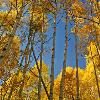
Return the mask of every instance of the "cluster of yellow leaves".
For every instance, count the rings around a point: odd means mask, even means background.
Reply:
[[[91,34],[91,35],[96,35],[98,39],[98,42],[100,40],[99,36],[100,37],[100,25],[98,23],[99,22],[99,19],[97,17],[93,17],[94,23],[92,22],[85,24],[81,28],[78,28],[77,33],[76,33],[79,37],[81,39],[81,38],[88,37]],[[72,28],[72,32],[74,32],[75,33],[75,30],[77,27],[76,25],[74,28]],[[82,19],[77,20],[77,18],[76,19],[77,21],[80,23],[82,22],[80,20],[82,20]],[[84,20],[84,19],[83,19]]]
[[[96,81],[94,73],[94,68],[92,67],[95,67],[91,65],[93,64],[88,64],[86,69],[85,72],[85,73],[82,79],[82,82],[80,82],[80,96],[82,99],[83,100],[97,100],[98,96],[98,92],[96,84]]]
[[[42,7],[42,11],[45,13],[48,13],[53,12],[54,13],[56,9],[52,3],[51,1],[47,0],[38,0],[33,3],[37,3],[41,5],[38,5]]]
[[[100,22],[100,18],[99,15],[94,17],[93,18],[94,22],[95,21],[93,24],[94,29],[95,33],[98,37],[97,36],[99,42],[100,40],[100,24],[97,24]]]
[[[38,88],[38,84],[39,80],[37,67],[35,64],[34,67],[31,68],[30,71],[27,72],[24,78],[24,89],[23,93],[25,93],[25,97],[26,99],[28,94],[29,96],[32,100],[34,100],[36,97],[37,99]],[[3,97],[5,94],[5,99],[7,99],[9,94],[11,90],[12,87],[13,89],[12,98],[10,99],[15,100],[15,98],[18,98],[18,91],[22,83],[23,77],[23,73],[20,69],[17,73],[13,73],[7,81],[3,84],[1,88],[2,90],[2,95]],[[44,81],[46,84],[47,86],[49,82],[48,69],[48,68],[44,62],[42,62],[43,66],[42,64],[42,77]],[[40,68],[40,61],[38,61],[39,66]],[[42,87],[42,91],[44,91],[43,89]]]
[[[2,85],[1,90],[2,88],[2,96],[3,98],[3,95],[6,100],[10,94],[11,90],[13,91],[12,94],[12,100],[18,99],[18,92],[20,87],[22,83],[23,77],[23,72],[19,70],[17,73],[15,73],[11,74],[11,75],[7,81],[4,81],[6,82]],[[25,86],[27,82],[29,77],[27,76],[26,75],[24,80]]]
[[[32,22],[33,20],[33,26],[34,30],[35,30],[41,33],[46,32],[48,27],[48,19],[44,11],[43,12],[43,7],[40,6],[36,7],[38,6],[34,6],[34,8],[30,10],[30,15],[33,16]]]
[[[72,32],[73,32],[79,36],[80,38],[81,39],[85,37],[88,37],[89,33],[93,32],[92,31],[92,29],[91,25],[85,24],[82,28],[78,28],[77,33],[76,33],[75,29],[76,31],[77,26],[76,25],[73,29],[72,27]],[[76,20],[77,20],[77,19],[76,18]],[[78,21],[79,21],[79,20],[78,19]]]
[[[96,82],[94,69],[94,65],[93,63],[94,60],[94,62],[96,65],[97,67],[97,63],[99,63],[97,52],[97,50],[95,46],[95,43],[93,42],[92,41],[87,49],[89,50],[89,54],[87,56],[87,64],[85,69],[82,69],[78,68],[79,79],[79,83],[80,97],[82,100],[95,100],[99,99],[98,96],[98,92]],[[68,67],[66,69],[66,73],[64,85],[64,99],[73,100],[73,98],[76,99],[76,68]],[[60,84],[61,76],[61,72],[55,80],[54,87],[54,99],[57,100],[59,99]],[[97,75],[99,82],[99,86],[100,84],[100,72],[96,66]],[[90,57],[94,56],[95,54],[96,56],[94,58],[93,62],[92,60],[90,60]],[[92,52],[93,55],[91,55],[91,51]],[[90,49],[91,47],[91,50]]]
[[[39,6],[37,5],[40,4],[40,5],[45,7],[43,8],[47,8],[52,9],[52,5],[49,0],[25,0],[24,3],[27,2],[25,3],[30,4],[31,2],[31,4]],[[9,3],[13,5],[13,6],[18,8],[22,7],[23,1],[24,0],[9,0]],[[46,9],[43,11],[48,12],[50,12]]]
[[[95,66],[99,67],[99,55],[100,55],[98,51],[98,49],[95,43],[96,42],[90,42],[89,46],[87,48],[89,52],[88,56],[85,57],[88,59],[87,64],[88,62],[91,63],[93,64],[91,65],[95,64]]]
[[[45,33],[48,27],[48,19],[46,13],[50,11],[46,10],[49,8],[49,5],[52,9],[51,5],[52,6],[49,2],[49,1],[44,2],[46,1],[44,0],[39,1],[35,2],[37,1],[26,0],[25,2],[28,4],[30,1],[31,3],[31,4],[28,9],[30,14],[28,17],[31,18],[31,16],[33,16],[33,20],[32,24],[33,22],[33,27],[35,31],[41,32],[43,33],[44,31]],[[12,6],[16,7],[14,9],[13,7],[13,11],[11,8],[11,11],[7,12],[9,11],[1,11],[0,14],[0,24],[9,31],[10,29],[10,32],[12,28],[13,30],[13,26],[16,21],[18,13],[16,12],[21,10],[19,9],[21,9],[23,0],[10,0],[8,1]],[[37,2],[40,2],[41,5],[38,5]],[[16,8],[17,8],[17,10],[15,9]],[[23,17],[25,18],[24,15]],[[32,22],[32,19],[31,20]]]
[[[84,7],[83,6],[82,2],[77,2],[79,1],[75,2],[74,2],[71,7],[72,10],[67,12],[69,13],[68,14],[70,17],[74,15],[76,17],[82,16],[80,17],[85,16],[86,16],[86,11]]]
[[[76,94],[76,69],[74,69],[71,67],[67,67],[66,69],[66,73],[64,85],[64,98],[66,99],[67,97],[68,100],[72,100],[74,98],[75,100]],[[61,74],[61,72],[55,80],[54,89],[54,94],[56,94],[55,99],[56,100],[58,100],[59,96],[60,86]],[[82,81],[82,77],[84,76],[84,70],[79,68],[78,71],[79,69],[79,80]]]
[[[29,87],[31,83],[32,85],[35,81],[37,85],[38,81],[39,78],[37,77],[39,77],[38,72],[37,65],[35,64],[33,68],[31,68],[28,74],[29,76],[30,77],[28,82],[27,85],[29,84]],[[41,73],[42,71],[43,80],[45,80],[46,84],[48,82],[48,68],[44,62],[42,62],[42,69]],[[38,61],[38,65],[40,69],[40,61]],[[33,79],[34,79],[34,80],[33,81]],[[46,81],[47,81],[47,82],[46,82]]]
[[[5,11],[6,12],[1,11],[0,14],[0,24],[5,28],[8,30],[12,30],[13,29],[13,25],[16,21],[16,19],[17,11],[13,10],[9,11],[11,12]]]
[[[84,19],[83,18],[75,17],[75,21],[80,24],[83,24],[84,23]]]
[[[79,31],[79,35],[80,33],[87,34],[87,36],[90,32],[92,34],[96,34],[100,35],[100,25],[98,24],[99,20],[98,16],[97,16],[93,17],[94,24],[93,22],[91,22],[90,23],[83,25],[83,26]]]
[[[12,5],[13,9],[16,9],[17,7],[17,11],[18,10],[26,4],[28,5],[30,3],[34,1],[31,0],[8,0],[9,5]],[[23,6],[23,4],[24,4],[24,5]]]
[[[82,100],[86,100],[84,99],[89,100],[97,100],[98,98],[98,89],[97,88],[95,75],[94,66],[96,69],[96,73],[98,78],[99,84],[100,86],[100,71],[98,67],[99,61],[99,54],[98,54],[95,42],[90,42],[89,46],[87,48],[89,52],[89,53],[86,58],[87,58],[87,62],[86,66],[85,73],[82,79],[83,81],[81,85],[82,89],[81,87],[81,93],[80,91],[82,99]]]
[[[24,0],[9,0],[9,3],[13,5],[13,6],[18,8],[21,7],[22,7],[23,1]]]
[[[74,28],[72,29],[74,33],[75,33],[79,36],[80,40],[81,39],[85,37],[87,37],[91,34],[92,35],[97,35],[98,41],[100,40],[100,26],[99,21],[100,23],[100,19],[99,15],[100,17],[100,12],[98,7],[97,6],[97,5],[100,6],[99,3],[100,5],[100,1],[98,2],[95,0],[94,1],[90,0],[89,2],[92,2],[93,6],[92,10],[94,11],[92,11],[95,16],[92,16],[91,14],[91,19],[88,14],[88,10],[84,7],[82,2],[78,2],[78,1],[73,4],[72,5],[72,9],[73,10],[69,11],[69,16],[73,16],[74,14],[74,19],[76,24],[78,25],[74,26]],[[75,31],[75,29],[78,27],[77,33]],[[88,16],[90,19],[90,20],[87,18]]]
[[[2,76],[2,71],[3,70],[4,71],[3,69],[5,68],[9,68],[7,69],[13,68],[17,65],[19,56],[20,54],[20,41],[19,37],[15,35],[13,38],[12,42],[11,42],[9,46],[9,43],[10,35],[2,35],[0,38],[0,68],[2,69],[1,71],[0,69],[0,76]]]
[[[33,1],[34,6],[33,4],[29,9],[31,17],[32,15],[33,17],[33,22],[34,30],[35,30],[41,33],[46,32],[48,27],[48,21],[47,14],[49,14],[51,12],[55,12],[56,10],[52,3],[48,0],[36,0],[38,1]]]
[[[29,92],[28,90],[29,95],[31,99],[37,99],[38,88],[39,76],[38,71],[36,63],[32,69],[31,68],[28,74],[29,76],[29,80],[27,82],[27,86],[24,88],[31,88]],[[49,78],[48,69],[47,65],[43,62],[42,63],[42,68],[41,73],[42,71],[41,75],[42,73],[42,77],[46,86],[50,85],[49,84]],[[42,97],[43,99],[45,95],[46,96],[44,89],[42,87],[42,94],[44,94],[40,96]],[[39,69],[40,67],[40,61],[38,61]]]

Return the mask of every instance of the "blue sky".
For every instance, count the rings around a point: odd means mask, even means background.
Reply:
[[[65,34],[65,28],[64,30],[65,26],[65,23],[64,22],[60,22],[57,27],[56,40],[56,47],[55,62],[55,77],[59,74],[63,66],[63,56],[64,48]],[[73,23],[70,24],[70,22],[68,26],[68,31],[70,35],[69,34],[69,38],[71,38],[68,44],[68,48],[67,59],[67,66],[70,66],[75,67],[75,40],[74,35],[75,34],[71,33],[71,28],[73,27]],[[49,67],[50,69],[51,65],[51,54],[48,53],[48,54],[44,56],[44,61]],[[85,68],[85,63],[86,65],[85,58],[79,55],[79,65],[81,68]],[[52,42],[51,41],[50,46],[52,46]]]

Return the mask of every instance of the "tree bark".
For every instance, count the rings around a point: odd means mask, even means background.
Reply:
[[[55,53],[56,39],[56,13],[54,16],[54,27],[53,40],[53,45],[52,52],[51,65],[51,69],[50,82],[50,100],[53,100],[53,95],[54,81],[54,64],[55,60],[54,62],[55,58]]]
[[[76,59],[76,100],[80,100],[79,95],[79,80],[78,67],[78,48],[77,44],[78,46],[77,41],[77,36],[75,34],[75,47]],[[76,33],[77,33],[77,32],[76,31]]]
[[[42,77],[43,76],[40,76],[41,80],[41,84],[42,83],[45,90],[46,94],[48,98],[48,100],[50,99],[49,92],[48,94],[47,88]],[[32,49],[34,58],[36,63],[37,68],[40,75],[41,75],[40,72],[41,74],[39,67],[35,53],[33,47],[30,49]]]
[[[38,100],[41,100],[41,82],[42,70],[42,60],[43,48],[43,43],[41,43],[41,47],[40,60],[40,70],[39,77],[38,90]]]
[[[93,57],[92,58],[92,60],[94,67],[94,71],[96,82],[98,93],[99,98],[100,96],[100,91],[98,78],[97,74],[96,67]],[[90,50],[91,54],[91,57],[92,55],[92,53]],[[91,50],[91,46],[90,49]]]
[[[66,10],[66,20],[65,31],[66,29],[65,38],[65,44],[64,55],[63,68],[62,73],[62,77],[60,83],[60,89],[59,100],[63,100],[64,89],[64,85],[66,73],[66,62],[67,56],[68,42],[68,22],[67,9]]]
[[[44,32],[43,34],[44,30],[44,11],[42,14],[43,16],[42,21],[43,19],[42,24],[42,28],[41,26],[42,30],[40,34],[41,43],[41,47],[40,58],[40,70],[39,77],[38,90],[38,100],[41,100],[41,82],[42,70],[42,60],[43,58],[42,59],[43,55],[44,44],[43,46],[44,42]],[[43,7],[42,10],[44,10]]]

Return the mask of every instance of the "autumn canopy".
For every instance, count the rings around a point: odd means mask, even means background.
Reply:
[[[100,100],[100,1],[98,0],[0,0],[0,100]],[[61,60],[60,63],[62,64],[61,69],[56,76],[55,71],[61,68],[55,66],[59,59],[61,59],[56,57],[57,51],[57,40],[60,33],[61,38],[59,45],[63,45],[63,61]],[[74,47],[75,54],[73,54],[75,62],[75,66],[68,66],[67,63],[69,54],[69,47]],[[78,65],[81,58],[80,54],[86,62],[84,68]],[[59,32],[58,28],[59,24],[61,29],[65,29],[61,32],[64,32],[64,36]],[[71,39],[74,39],[73,46],[69,43]],[[61,50],[59,48],[59,55],[61,54]],[[61,42],[62,38],[64,41],[64,43]]]

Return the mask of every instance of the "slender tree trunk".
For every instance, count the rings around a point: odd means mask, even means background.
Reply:
[[[33,30],[32,24],[33,16],[31,16],[30,22],[30,26],[28,38],[28,42],[24,52],[25,60],[25,65],[23,71],[23,77],[22,84],[21,84],[18,94],[19,92],[19,98],[22,98],[22,94],[24,86],[24,82],[26,74],[27,68],[29,64],[29,62],[30,62],[28,58],[31,53],[31,50],[28,54],[30,43],[31,45],[31,37],[33,33],[33,32],[32,28]]]
[[[99,54],[100,47],[98,39],[99,36],[96,34],[96,41],[95,39],[96,45],[95,44],[97,51],[98,55],[97,53],[98,59],[98,63],[97,67],[100,71],[100,52]]]
[[[99,37],[98,33],[95,32],[95,35],[96,39],[95,37],[96,46],[98,54],[99,62],[100,60],[100,53],[99,52],[100,48]],[[97,9],[98,7],[97,12],[99,11],[98,4],[97,2]],[[100,61],[97,67],[100,68]],[[96,29],[95,24],[94,26],[94,22],[93,21],[93,25],[95,29]],[[100,16],[98,17],[99,19],[99,24],[100,22]],[[96,31],[96,30],[95,30],[95,31]]]
[[[19,12],[17,16],[16,17],[16,22],[13,27],[12,36],[9,38],[7,50],[9,50],[11,43],[13,39],[13,37],[16,32],[18,25],[18,24],[20,21],[22,16],[24,5],[24,0],[22,0],[22,7],[21,7]],[[9,97],[8,95],[8,100],[10,100],[12,95],[13,90],[13,86],[12,85],[10,92]],[[5,56],[6,52],[6,50],[4,53]]]
[[[97,75],[96,67],[94,62],[93,60],[94,70],[94,71],[96,82],[97,87],[98,91],[99,99],[100,97],[100,92],[99,83]]]
[[[37,59],[33,48],[33,44],[31,40],[31,48],[33,52],[33,54],[36,64],[39,74],[42,75],[40,73],[42,72],[40,71]],[[40,76],[41,80],[41,82],[45,90],[46,94],[48,98],[48,100],[50,99],[49,92],[48,94],[47,88],[42,77],[43,76]]]
[[[33,33],[31,23],[30,21],[30,30],[28,38],[28,42],[24,52],[25,56],[25,65],[23,71],[23,76],[22,85],[20,86],[19,93],[19,98],[22,98],[22,94],[24,86],[24,84],[26,73],[29,63],[30,62],[28,58],[30,57],[28,56],[32,53],[31,52],[29,49],[30,43],[31,45],[31,41],[32,31]],[[30,52],[29,53],[29,51],[30,51]]]
[[[54,63],[55,57],[55,53],[56,39],[56,13],[54,16],[54,27],[53,40],[53,45],[52,52],[51,65],[51,69],[50,82],[50,100],[53,100],[53,95],[54,81]]]
[[[77,41],[77,36],[75,34],[75,47],[76,59],[76,100],[80,100],[79,95],[79,80],[78,67],[78,48],[77,44],[78,46]]]
[[[2,100],[2,87],[1,89],[1,100]]]
[[[93,65],[94,67],[94,71],[96,82],[98,93],[99,99],[100,97],[100,91],[98,78],[97,74],[96,67],[93,57],[92,58]],[[92,52],[90,51],[91,52],[91,56],[92,56]],[[91,46],[90,49],[91,51]]]
[[[39,77],[38,90],[38,100],[41,100],[41,82],[42,70],[42,60],[43,48],[43,42],[41,43],[41,47],[40,60],[40,70]]]
[[[40,34],[41,43],[41,47],[40,60],[40,70],[39,77],[38,90],[38,100],[41,100],[41,82],[42,70],[42,62],[43,50],[43,46],[44,38],[43,40],[44,36],[44,33],[43,35],[44,29],[44,13],[42,13],[43,15],[42,27],[40,28],[42,28],[42,32]]]
[[[92,60],[94,67],[94,71],[96,82],[97,87],[98,91],[98,95],[100,99],[100,91],[98,78],[97,74],[96,67],[93,56],[92,58]],[[100,56],[99,52],[100,48],[99,42],[98,38],[99,40],[99,35],[96,33],[95,32],[96,39],[95,39],[97,51],[99,60],[100,60]],[[99,13],[100,9],[98,3],[100,1],[96,0],[96,7],[97,7],[96,11],[98,16],[99,22],[100,24],[100,17],[98,11]],[[99,64],[97,66],[99,69],[100,65],[100,61]],[[91,8],[91,10],[91,15],[93,12]],[[93,25],[95,29],[94,21],[93,24]],[[91,57],[92,55],[92,50],[91,52]],[[91,50],[91,47],[90,48]]]
[[[60,89],[59,100],[63,100],[64,89],[64,85],[66,73],[66,62],[67,56],[68,42],[68,22],[67,9],[66,10],[66,20],[65,31],[66,29],[65,38],[65,44],[64,55],[63,68],[62,73],[62,77],[60,83]]]
[[[35,34],[36,36],[35,32],[33,35],[33,39],[31,41],[31,48],[33,55],[37,68],[39,75],[40,80],[44,88],[46,94],[48,98],[48,100],[49,100],[50,97],[46,86],[42,77],[40,68],[39,67],[37,59],[35,54],[34,47],[33,48],[34,44]]]
[[[30,32],[28,37],[28,42],[24,52],[24,56],[25,56],[25,65],[23,70],[23,80],[22,80],[22,83],[20,87],[18,94],[19,94],[19,98],[22,98],[23,87],[24,88],[25,75],[26,76],[26,73],[29,63],[30,62],[28,58],[29,58],[29,55],[31,54],[31,51],[29,52],[29,47],[31,43],[31,35],[32,35],[32,31],[30,27]],[[31,27],[31,26],[30,26]]]
[[[22,99],[22,95],[24,86],[26,73],[28,65],[29,65],[28,56],[27,54],[25,60],[25,65],[23,71],[23,77],[22,84],[21,84],[18,94],[19,92],[19,99]]]

